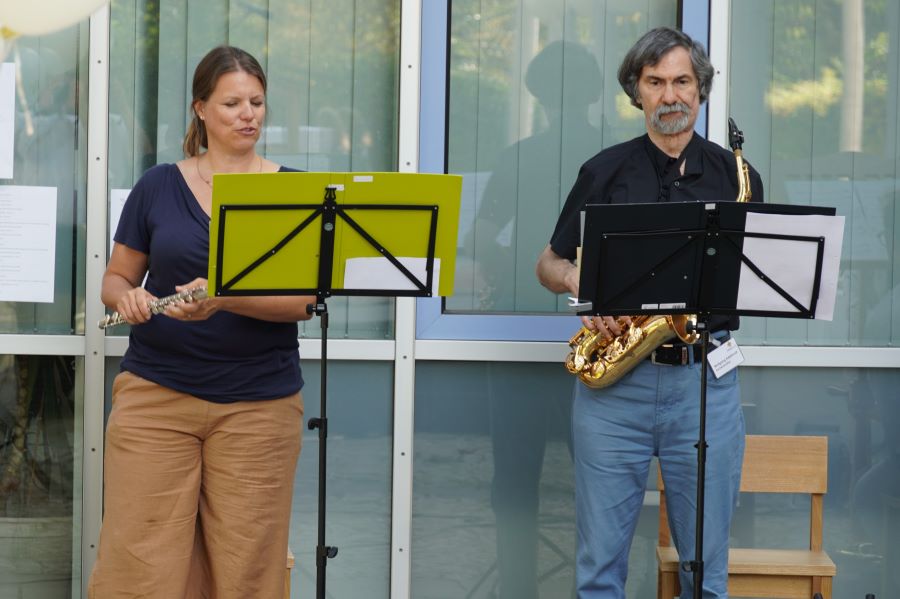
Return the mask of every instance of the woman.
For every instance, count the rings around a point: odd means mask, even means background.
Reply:
[[[102,287],[102,301],[133,324],[129,345],[113,387],[113,404],[106,433],[104,519],[97,559],[90,585],[90,596],[99,599],[130,597],[177,599],[183,597],[276,598],[282,594],[294,474],[301,442],[302,404],[296,321],[309,318],[306,307],[315,297],[218,297],[171,305],[162,315],[152,316],[147,302],[179,291],[206,285],[213,174],[288,171],[255,153],[265,115],[266,77],[256,59],[240,49],[223,46],[211,50],[197,66],[193,81],[192,120],[184,141],[185,159],[175,164],[161,164],[148,170],[136,184],[125,204]]]

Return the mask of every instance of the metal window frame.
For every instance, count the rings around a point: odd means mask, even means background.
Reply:
[[[108,184],[108,110],[110,31],[110,6],[106,4],[91,16],[90,21],[87,141],[88,145],[86,270],[85,293],[87,298],[99,298],[102,277],[106,264],[106,236]],[[104,373],[105,363],[104,331],[90,324],[98,322],[105,310],[100,302],[85,300],[83,433],[82,476],[81,569],[82,596],[87,598],[87,586],[95,560],[102,516],[103,482]]]

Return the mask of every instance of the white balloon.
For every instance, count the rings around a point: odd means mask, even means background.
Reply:
[[[14,33],[21,35],[40,35],[53,32],[68,27],[85,19],[100,7],[108,2],[108,0],[1,0],[0,5],[0,23]]]

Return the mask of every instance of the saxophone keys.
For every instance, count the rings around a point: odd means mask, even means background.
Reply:
[[[569,345],[574,348],[580,345],[585,338],[586,335],[591,333],[586,327],[582,327],[569,339]]]

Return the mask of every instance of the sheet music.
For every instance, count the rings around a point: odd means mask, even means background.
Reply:
[[[834,311],[844,224],[844,216],[806,215],[788,215],[747,212],[745,232],[821,237],[825,238],[821,279],[815,319],[832,321]],[[813,242],[746,237],[743,248],[744,254],[773,281],[804,306],[809,306],[812,295],[818,246]],[[737,303],[737,309],[797,312],[796,308],[771,288],[746,266],[742,263]]]
[[[386,258],[377,257],[353,258],[347,260],[344,277],[344,289],[405,290],[416,290],[415,285]],[[414,257],[400,257],[396,259],[419,280],[427,283],[426,259]],[[432,291],[432,296],[438,296],[438,283],[440,279],[440,259],[435,258]]]

